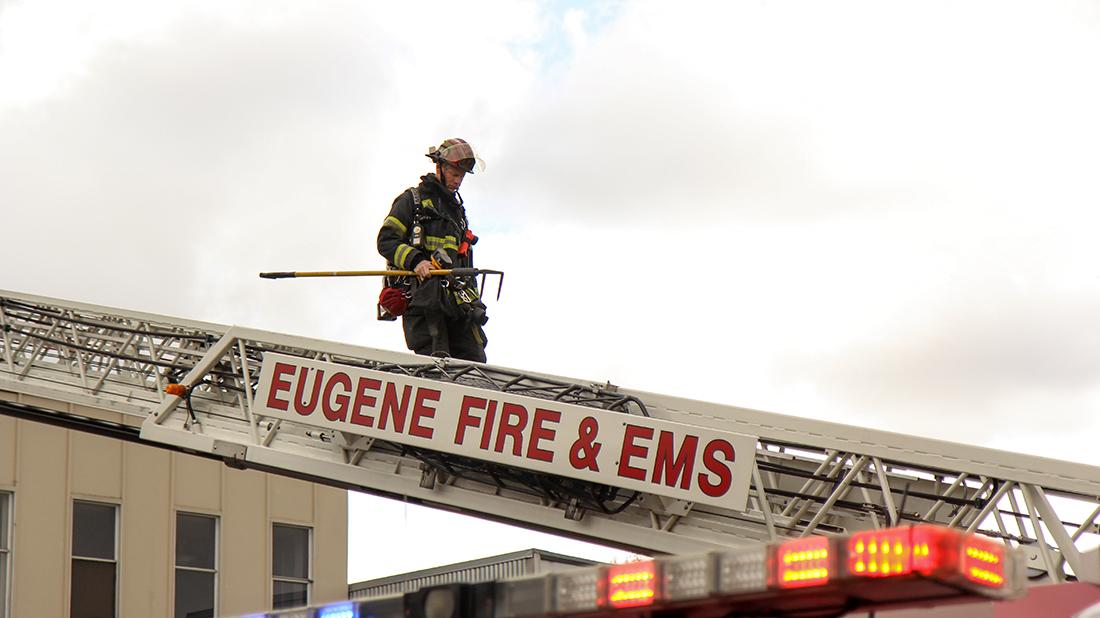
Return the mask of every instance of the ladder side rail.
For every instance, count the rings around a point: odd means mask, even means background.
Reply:
[[[129,320],[144,321],[169,327],[212,333],[219,337],[230,327],[226,325],[152,313],[69,300],[42,296],[7,290],[0,289],[0,299],[9,299],[18,303],[59,308],[68,308],[80,313],[88,313],[114,316],[116,320]]]
[[[132,380],[122,372],[115,372],[114,377],[108,376],[101,384],[116,384],[128,387],[114,392],[99,392],[104,390],[102,385],[98,391],[93,391],[88,379],[90,375],[86,365],[87,357],[61,347],[52,351],[65,362],[60,363],[37,361],[24,366],[19,375],[15,375],[14,379],[25,382],[32,381],[41,381],[48,384],[64,384],[71,388],[97,395],[110,395],[128,400],[132,399],[141,400],[151,398],[151,390],[144,382]],[[79,370],[74,374],[69,365],[73,363],[81,364]]]
[[[86,368],[85,371],[100,375],[99,386],[101,386],[105,377],[115,371],[121,361],[150,364],[166,369],[177,369],[182,367],[174,363],[150,358],[143,358],[139,355],[129,354],[110,350],[111,341],[102,337],[87,340],[83,343],[66,341],[52,337],[52,329],[45,334],[36,334],[24,331],[18,331],[26,335],[27,341],[35,340],[46,349],[57,354],[59,359],[65,358],[64,350],[74,354],[79,351],[87,352],[88,356],[79,355]],[[33,354],[27,359],[28,363],[24,368],[24,373],[39,360],[40,354]],[[128,371],[132,368],[128,365],[121,365]],[[131,341],[123,341],[128,346]]]
[[[983,523],[1012,484],[1001,479],[981,478],[979,486],[976,481],[974,487],[970,487],[968,479],[964,473],[956,477],[947,491],[943,492],[953,494],[962,487],[966,495],[952,499],[947,496],[940,496],[935,500],[936,511],[929,510],[931,516],[927,513],[917,519],[973,530]],[[1062,492],[1053,491],[1077,502],[1095,505],[1095,498]],[[894,489],[888,485],[893,481],[879,481],[884,503],[887,498],[892,502]],[[920,488],[920,483],[926,484],[933,489],[940,482],[936,481],[922,481],[917,484],[917,490],[910,493],[908,489],[904,494],[906,498],[924,493]],[[954,504],[954,510],[946,519],[935,516],[938,509],[948,503]],[[988,534],[1005,537],[1007,534],[994,528],[982,528]],[[938,479],[944,475],[938,471],[927,471],[923,473]],[[875,516],[875,510],[866,510],[867,517]],[[885,464],[879,467],[887,477]],[[767,463],[766,455],[761,455],[761,461]],[[860,486],[858,482],[853,482],[853,486]],[[911,482],[907,481],[905,485],[910,486]],[[868,487],[874,487],[869,484],[864,484]],[[994,520],[990,525],[998,523]],[[907,515],[906,519],[913,518]],[[884,506],[885,511],[890,511]]]
[[[989,448],[805,418],[645,392],[623,388],[623,392],[637,397],[644,402],[654,417],[716,429],[759,436],[763,440],[791,443],[877,456],[885,460],[900,461],[929,468],[945,468],[954,471],[1014,480],[1091,495],[1100,495],[1100,467],[1030,455],[1004,452]]]
[[[758,468],[770,470],[765,487],[770,491],[782,496],[787,496],[796,502],[804,498],[811,499],[822,492],[820,486],[814,492],[810,483],[831,484],[835,482],[832,476],[814,474],[822,468],[816,460],[789,459],[784,463],[777,463],[770,460],[767,450],[758,450],[759,457],[757,463]],[[934,486],[928,480],[916,485],[917,490],[911,489],[918,479],[901,476],[894,472],[889,472],[881,465],[881,478],[878,483],[854,481],[850,484],[865,492],[871,491],[882,492],[883,496],[881,500],[869,499],[870,507],[867,514],[876,514],[879,509],[884,516],[889,514],[887,503],[893,504],[893,492],[898,490],[890,486],[894,484],[901,484],[906,487],[902,493],[903,499],[916,498],[932,500],[942,498],[934,493]],[[944,501],[959,506],[966,504],[963,498],[945,498]],[[811,479],[796,489],[790,481],[800,478]],[[921,473],[931,477],[931,472]],[[895,504],[895,517],[898,508]],[[808,467],[816,464],[817,468]],[[785,484],[791,488],[784,489]],[[908,517],[915,520],[915,516]]]

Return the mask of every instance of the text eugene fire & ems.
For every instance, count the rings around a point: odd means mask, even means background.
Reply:
[[[262,367],[256,401],[260,414],[326,428],[584,480],[738,509],[746,500],[756,438],[639,416],[355,367],[268,353]]]

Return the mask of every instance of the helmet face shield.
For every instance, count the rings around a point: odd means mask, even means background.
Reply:
[[[477,155],[472,146],[462,139],[454,138],[444,141],[440,146],[429,149],[428,157],[435,161],[449,163],[467,173],[471,173],[483,171],[485,167],[484,161]]]

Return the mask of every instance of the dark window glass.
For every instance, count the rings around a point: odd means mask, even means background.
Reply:
[[[115,517],[116,507],[112,505],[83,502],[74,502],[73,513],[73,538],[72,553],[74,557],[93,558],[108,560],[115,560]]]
[[[117,508],[113,505],[75,501],[73,505],[72,568],[70,604],[70,618],[111,618],[115,615],[117,566],[115,537]]]
[[[175,604],[175,618],[193,618],[210,617],[214,616],[217,581],[216,561],[217,517],[177,512],[176,539]]]
[[[274,582],[273,609],[297,607],[308,605],[307,583],[280,581],[276,580]]]
[[[176,542],[176,565],[180,566],[210,569],[215,569],[215,551],[216,519],[212,517],[179,513],[177,517]]]
[[[273,576],[280,577],[304,579],[309,578],[309,528],[278,525],[273,525]]]
[[[193,571],[177,568],[175,582],[175,618],[212,618],[214,614],[215,573],[205,571]]]
[[[273,552],[272,557],[273,589],[273,607],[280,608],[304,606],[309,604],[310,540],[310,528],[274,524],[273,529]]]
[[[112,618],[115,614],[116,566],[114,562],[104,562],[74,559],[72,566],[72,586],[70,600],[71,618]]]

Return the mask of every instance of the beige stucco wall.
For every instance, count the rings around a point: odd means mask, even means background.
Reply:
[[[346,491],[264,473],[230,468],[219,462],[109,438],[0,416],[0,490],[13,492],[11,616],[68,616],[71,519],[73,498],[119,504],[118,603],[119,616],[170,616],[173,609],[175,512],[184,511],[219,516],[218,615],[230,616],[271,609],[271,527],[274,522],[301,525],[313,528],[311,604],[347,598],[347,502]]]

